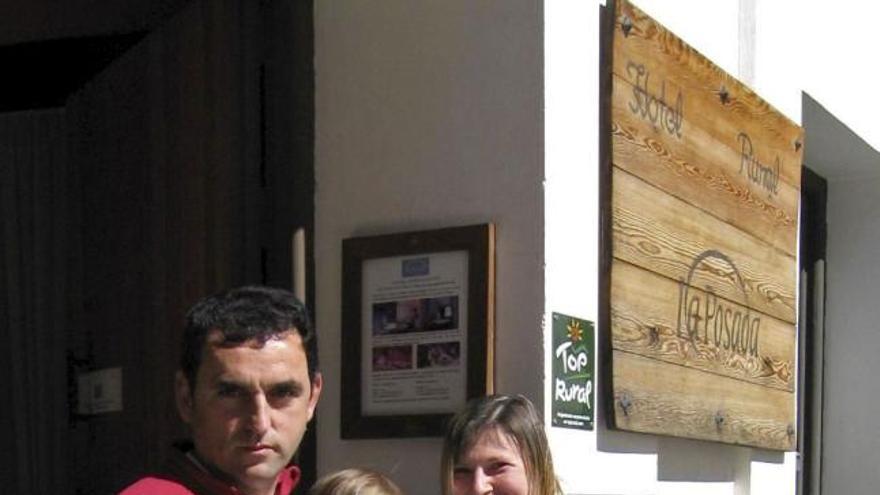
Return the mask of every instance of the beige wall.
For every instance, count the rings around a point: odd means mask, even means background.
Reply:
[[[319,414],[319,469],[322,473],[345,466],[366,465],[389,471],[410,493],[436,493],[439,439],[342,441],[339,436],[339,396],[341,240],[345,237],[493,221],[498,224],[498,391],[523,392],[545,406],[542,315],[555,310],[594,320],[598,317],[598,132],[599,2],[502,2],[389,0],[380,4],[351,0],[315,3],[316,125],[316,290],[327,386]],[[558,469],[570,493],[777,495],[795,492],[795,456],[725,445],[608,431],[600,412],[595,433],[549,430]],[[866,182],[830,181],[829,221],[834,220],[829,239],[829,323],[843,333],[829,339],[828,378],[837,395],[827,410],[826,434],[839,443],[827,447],[836,459],[826,462],[828,493],[865,493],[864,488],[877,485],[875,469],[850,470],[871,464],[870,436],[863,434],[870,422],[870,386],[850,387],[852,354],[871,377],[872,326],[869,301],[845,296],[853,287],[866,296],[872,294],[863,259],[877,241],[876,225],[865,218],[877,203],[869,194],[877,176]],[[646,1],[638,3],[731,73],[756,62],[741,59],[742,32],[737,23],[738,1],[682,10],[677,1]],[[772,47],[757,42],[757,91],[798,121],[800,110],[786,103],[800,89],[790,84],[778,47],[791,41],[781,37]],[[840,142],[817,140],[824,127],[805,118],[808,133],[807,160],[815,168],[815,149],[840,150]],[[766,40],[776,18],[758,8],[756,40]],[[849,250],[834,241],[835,232],[859,242]],[[851,260],[834,275],[834,256]],[[867,159],[877,166],[876,152],[871,149]]]
[[[496,357],[496,390],[524,393],[540,404],[542,400],[543,222],[541,4],[533,1],[476,2],[469,0],[415,2],[408,0],[373,1],[315,1],[316,139],[316,276],[317,324],[321,333],[321,359],[324,364],[325,394],[319,407],[319,474],[346,466],[369,466],[391,473],[409,494],[439,494],[439,439],[363,440],[340,440],[340,343],[341,241],[346,237],[489,222],[497,224]]]

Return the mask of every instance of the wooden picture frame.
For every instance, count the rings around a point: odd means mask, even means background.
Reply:
[[[442,436],[446,421],[470,399],[493,392],[494,286],[494,224],[471,226],[343,239],[341,431],[342,439]]]

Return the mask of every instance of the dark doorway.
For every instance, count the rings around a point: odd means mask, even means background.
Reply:
[[[799,333],[799,375],[798,379],[799,399],[799,464],[797,484],[799,494],[808,495],[821,493],[822,426],[824,361],[823,357],[824,343],[825,268],[827,224],[826,219],[827,181],[805,166],[802,171],[800,225],[800,262],[801,284],[800,288],[801,310]]]
[[[68,97],[104,68],[143,38],[146,33],[138,33],[40,41],[0,46],[0,58],[3,62],[5,76],[0,79],[0,113],[49,108],[59,108],[64,106]]]
[[[29,199],[12,189],[0,199],[53,207],[51,235],[35,235],[31,244],[58,255],[45,284],[66,306],[53,309],[65,338],[56,341],[47,366],[62,370],[67,382],[57,387],[60,403],[69,406],[61,418],[69,434],[63,442],[66,477],[63,488],[53,484],[51,492],[75,494],[114,493],[139,474],[158,466],[171,442],[184,434],[171,400],[183,311],[201,296],[234,285],[257,283],[291,287],[291,234],[303,228],[309,254],[313,235],[313,143],[314,99],[312,3],[293,0],[233,1],[192,0],[151,26],[148,32],[27,43],[0,48],[0,55],[31,64],[17,71],[33,78],[5,82],[1,107],[24,115],[3,129],[15,128],[18,121],[53,122],[53,150],[63,155],[64,175],[23,177],[36,185],[52,179],[51,187],[36,187]],[[122,369],[123,411],[81,416],[75,411],[77,374],[107,368]],[[303,486],[308,486],[316,473],[314,436],[302,447]],[[24,477],[3,484],[17,493],[45,493],[27,480],[37,478],[23,469]],[[0,267],[24,265],[22,252],[0,249]],[[312,255],[306,256],[306,298],[314,302]],[[24,137],[25,154],[45,152],[44,142]],[[46,302],[38,298],[16,314],[41,313]],[[38,437],[31,424],[13,438],[18,440]],[[49,115],[29,116],[34,108],[55,107]],[[0,318],[12,314],[5,299],[0,302]],[[3,459],[16,460],[16,451],[7,449]]]

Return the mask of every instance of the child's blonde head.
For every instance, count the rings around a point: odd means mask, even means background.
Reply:
[[[321,478],[310,490],[309,495],[404,495],[399,487],[387,477],[375,471],[359,468],[351,468],[332,473]]]

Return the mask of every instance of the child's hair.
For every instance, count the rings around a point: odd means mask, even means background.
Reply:
[[[350,468],[326,475],[319,480],[309,491],[309,495],[404,495],[400,488],[386,476],[378,472],[361,468]]]

